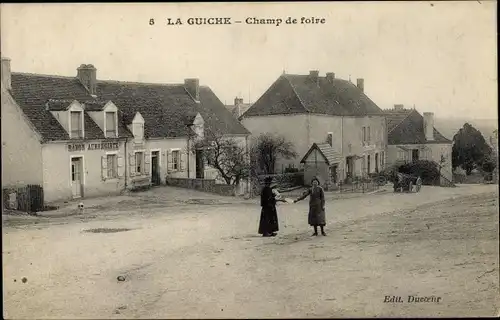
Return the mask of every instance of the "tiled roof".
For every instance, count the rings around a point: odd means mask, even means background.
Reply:
[[[171,85],[110,81],[97,81],[97,96],[102,99],[113,101],[121,112],[123,118],[131,121],[136,113],[140,112],[145,121],[145,136],[149,138],[158,137],[185,137],[190,130],[186,125],[187,117],[199,112],[205,121],[205,130],[218,130],[225,134],[248,134],[247,130],[231,115],[210,88],[200,85],[200,103],[196,103],[186,91],[183,84],[175,84]]]
[[[340,154],[333,149],[330,145],[326,143],[322,143],[320,144],[314,143],[308,151],[304,156],[301,161],[301,163],[304,163],[312,151],[316,149],[317,150],[323,155],[329,165],[340,162],[342,158]]]
[[[197,104],[197,110],[201,115],[205,122],[205,128],[210,128],[211,130],[226,134],[240,134],[249,135],[250,133],[238,120],[234,118],[230,112],[225,107],[225,106],[210,88],[206,86],[200,86],[200,98],[201,104]]]
[[[201,103],[196,103],[187,92],[182,84],[171,85],[138,83],[111,81],[97,81],[97,98],[90,95],[86,89],[76,77],[67,77],[17,73],[12,73],[12,87],[11,94],[45,141],[68,140],[69,136],[66,131],[47,109],[54,110],[66,110],[70,103],[75,100],[85,104],[85,110],[101,110],[105,103],[111,100],[118,108],[120,117],[118,133],[120,137],[132,137],[125,124],[130,124],[137,111],[141,113],[145,121],[145,137],[179,137],[187,135],[186,116],[199,112],[204,119],[206,129],[216,130],[225,134],[250,134],[247,130],[235,119],[209,87],[200,87],[200,97]],[[104,134],[87,113],[84,119],[85,139],[105,139]]]
[[[385,115],[386,113],[387,125],[387,129],[389,133],[406,118],[413,110],[414,109],[401,109],[399,110],[384,110]]]
[[[11,88],[10,93],[45,141],[70,140],[68,133],[47,109],[47,102],[49,102],[50,108],[65,110],[72,101],[76,100],[81,102],[94,99],[88,93],[84,86],[75,77],[65,77],[18,73],[12,73],[11,78]],[[104,134],[94,121],[85,113],[84,120],[85,139],[105,139]],[[130,134],[124,126],[119,125],[119,136],[130,136]]]
[[[99,111],[103,110],[103,109],[108,102],[109,101],[104,101],[95,100],[91,101],[81,101],[83,102],[85,106],[85,110],[92,111]]]
[[[451,141],[443,136],[435,127],[434,130],[434,140],[428,141],[425,136],[424,127],[424,118],[419,112],[413,109],[405,109],[401,110],[383,110],[386,116],[388,127],[388,145],[407,144],[443,143],[451,143]]]
[[[64,111],[68,109],[68,107],[76,100],[66,99],[49,99],[46,104],[47,110],[52,111]]]
[[[342,116],[360,116],[374,114],[382,114],[382,110],[355,85],[349,81],[338,79],[328,79],[325,77],[318,77],[317,82],[313,81],[309,75],[290,75],[284,74],[279,77],[271,86],[248,110],[243,117],[260,116],[279,114],[309,113]]]
[[[240,109],[240,114],[238,114],[238,111],[237,106],[233,105],[226,105],[226,109],[227,109],[232,113],[233,117],[238,118],[242,116],[242,115],[253,105],[248,103],[244,103],[239,105]]]

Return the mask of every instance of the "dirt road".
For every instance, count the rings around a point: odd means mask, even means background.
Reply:
[[[109,210],[103,203],[96,219],[60,218],[54,222],[3,228],[4,289],[4,318],[164,318],[295,317],[430,316],[464,316],[497,315],[499,308],[498,265],[498,190],[492,185],[462,188],[424,188],[421,194],[387,194],[327,202],[328,237],[311,237],[306,215],[306,203],[279,206],[281,232],[277,238],[260,238],[256,234],[259,212],[256,203],[175,206],[143,205],[138,209],[129,203],[122,208],[115,205]],[[408,296],[431,297],[428,302],[408,303]],[[117,281],[117,276],[124,276],[125,281]]]

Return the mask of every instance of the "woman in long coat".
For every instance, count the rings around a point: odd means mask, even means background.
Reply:
[[[272,178],[268,177],[264,181],[265,185],[261,192],[261,213],[259,226],[258,233],[266,237],[276,236],[276,232],[279,231],[278,219],[277,215],[276,204],[277,201],[284,201],[280,199],[276,199],[276,195],[273,191]]]
[[[326,236],[324,229],[325,224],[326,226],[325,207],[325,200],[324,191],[320,184],[319,180],[315,177],[311,181],[312,187],[306,191],[303,195],[293,202],[297,202],[302,200],[309,196],[309,207],[308,222],[310,226],[314,227],[314,231],[313,236],[318,236],[318,225],[321,229],[322,236]]]

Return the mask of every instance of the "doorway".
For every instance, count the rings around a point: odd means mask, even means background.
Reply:
[[[370,175],[371,171],[371,157],[369,154],[367,157],[367,173],[365,174]]]
[[[161,184],[161,180],[159,162],[159,151],[152,151],[151,156],[151,168],[152,180],[152,184],[153,186],[157,186]]]
[[[199,179],[204,179],[204,167],[203,150],[196,150],[196,178]]]
[[[337,164],[330,166],[330,174],[331,180],[333,184],[337,184],[337,176],[338,166]]]
[[[71,158],[71,182],[72,194],[73,198],[79,198],[83,197],[83,157],[75,157]]]
[[[412,161],[418,161],[419,159],[419,150],[417,149],[413,149],[412,152]]]
[[[353,177],[354,173],[354,160],[352,156],[348,156],[350,157],[346,157],[346,176],[345,178],[347,183],[349,183]]]

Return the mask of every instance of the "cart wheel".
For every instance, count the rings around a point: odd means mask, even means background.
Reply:
[[[387,179],[383,176],[379,176],[377,179],[377,183],[379,186],[383,186],[387,184]]]
[[[410,180],[408,187],[408,192],[410,192],[411,194],[413,186],[413,182],[411,181]]]

